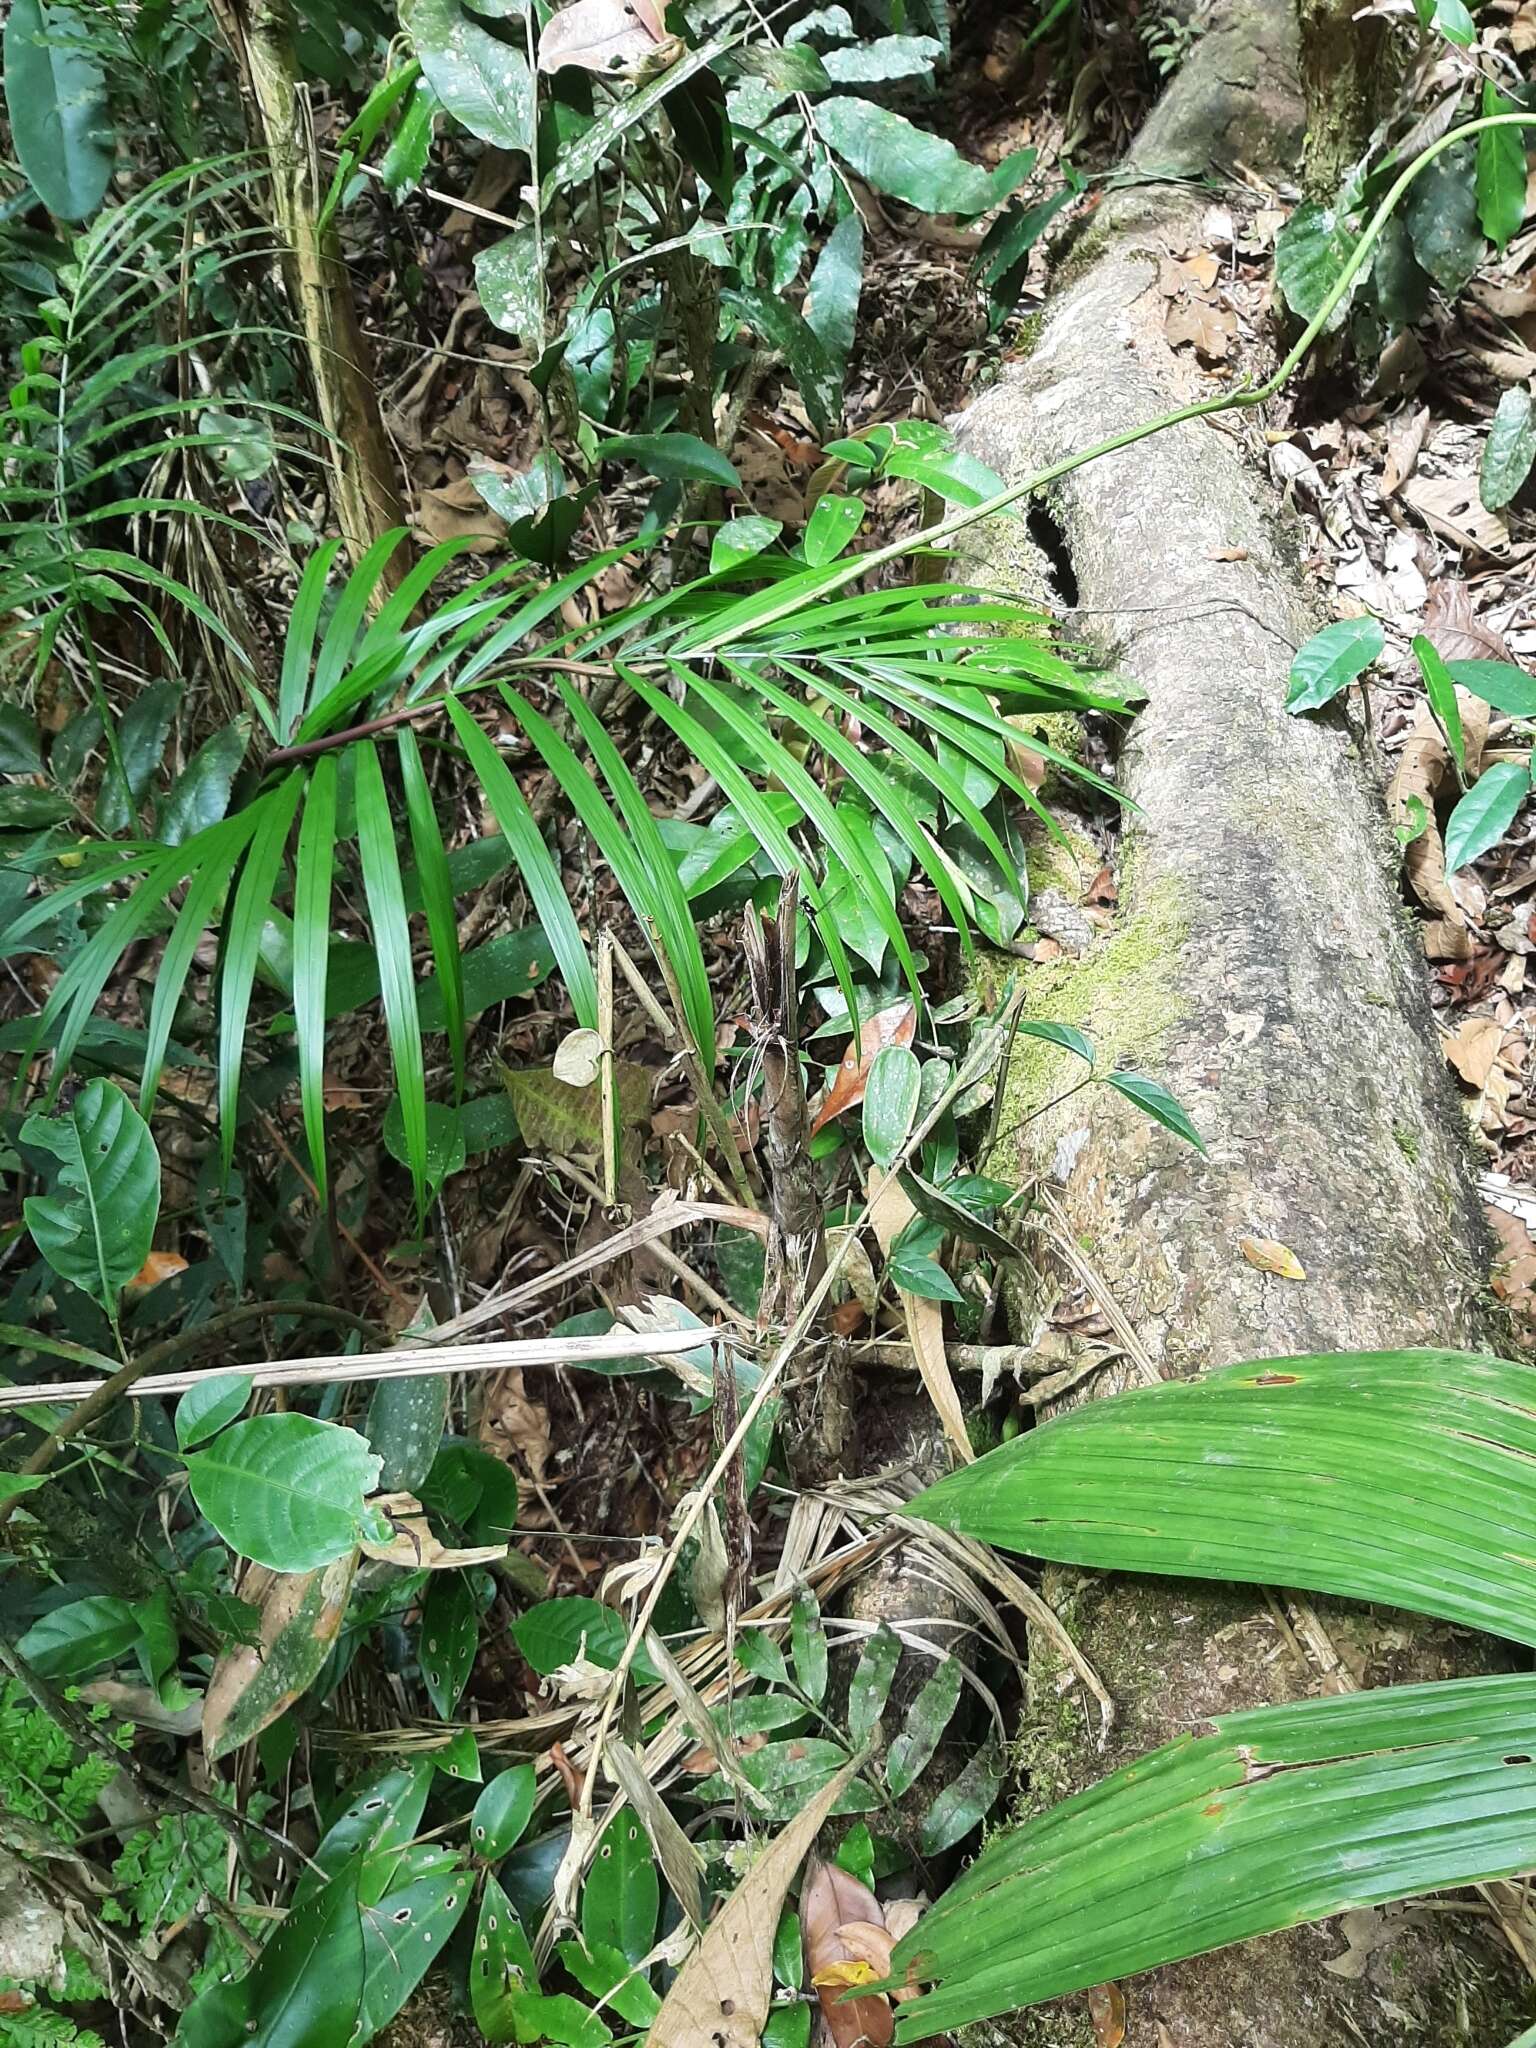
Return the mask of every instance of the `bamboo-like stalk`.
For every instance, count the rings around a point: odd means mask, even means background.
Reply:
[[[424,1344],[353,1356],[331,1354],[284,1361],[214,1367],[147,1376],[120,1390],[124,1398],[142,1399],[182,1393],[195,1386],[246,1376],[254,1387],[333,1385],[460,1372],[576,1366],[626,1359],[668,1359],[713,1341],[714,1332],[704,1329],[645,1333],[619,1328],[605,1335],[537,1338],[468,1344]],[[88,1398],[108,1383],[97,1380],[0,1388],[0,1410]]]

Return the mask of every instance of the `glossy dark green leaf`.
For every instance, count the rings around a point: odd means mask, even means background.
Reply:
[[[803,310],[805,321],[839,374],[845,370],[853,345],[862,290],[864,265],[864,229],[857,211],[850,207],[839,219],[819,251],[814,264]]]
[[[167,742],[181,696],[179,683],[158,679],[147,684],[135,697],[123,715],[118,733],[118,747],[133,803],[142,803],[164,758]],[[135,823],[125,799],[122,781],[114,774],[106,775],[97,805],[97,823],[108,835],[123,832]]]
[[[1204,1153],[1206,1149],[1204,1141],[1189,1115],[1165,1087],[1148,1077],[1132,1072],[1117,1071],[1102,1076],[1107,1083],[1157,1122]]]
[[[654,1943],[660,1907],[660,1882],[655,1856],[644,1828],[633,1811],[625,1808],[608,1824],[597,1846],[581,1897],[581,1930],[587,1944],[612,1948],[633,1964],[646,1955]]]
[[[921,1066],[915,1054],[907,1047],[887,1044],[870,1062],[862,1111],[863,1137],[872,1158],[881,1168],[889,1168],[901,1150],[914,1124],[921,1090]]]
[[[816,503],[802,537],[802,547],[807,563],[812,567],[820,567],[841,555],[857,533],[865,518],[865,506],[861,499],[824,493]]]
[[[248,747],[251,728],[249,718],[238,718],[205,741],[179,776],[162,809],[156,836],[166,846],[177,846],[225,816],[234,779]]]
[[[428,1971],[441,1958],[472,1897],[470,1874],[458,1867],[450,1854],[436,1845],[419,1844],[405,1851],[389,1889],[373,1903],[364,1902],[360,1916],[364,1941],[364,1983],[358,2022],[358,2038],[367,2042],[381,2033],[403,2008]]]
[[[428,1200],[435,1200],[445,1181],[464,1167],[466,1156],[466,1144],[459,1110],[450,1104],[427,1102],[425,1106],[425,1151],[423,1159],[424,1181]],[[382,1128],[384,1143],[391,1156],[408,1167],[413,1164],[407,1147],[400,1101],[395,1097],[386,1112]]]
[[[480,1609],[468,1576],[460,1571],[438,1571],[431,1575],[421,1619],[418,1654],[423,1682],[435,1711],[445,1720],[451,1716],[472,1670],[479,1640]]]
[[[82,221],[97,209],[106,193],[114,160],[114,139],[105,76],[95,54],[89,49],[87,24],[75,7],[33,0],[12,0],[4,35],[4,76],[6,103],[14,145],[24,173],[49,211],[65,221]]]
[[[518,2041],[515,2000],[518,1996],[537,1992],[538,1980],[535,1960],[520,1919],[500,1884],[488,1877],[485,1881],[469,1970],[469,1989],[474,2020],[487,2043]]]
[[[1484,131],[1477,139],[1476,192],[1479,221],[1485,235],[1501,251],[1520,230],[1525,216],[1527,132],[1514,126]],[[1504,97],[1490,81],[1484,80],[1481,110],[1484,117],[1517,112],[1514,102]]]
[[[250,1975],[249,2016],[240,2038],[257,2048],[349,2048],[361,2013],[365,1966],[364,1936],[354,1870],[345,1870],[323,1885],[302,1911],[290,1912],[267,1942]]]
[[[1446,871],[1451,874],[1470,864],[1500,841],[1513,822],[1524,799],[1532,793],[1531,773],[1527,762],[1500,761],[1490,764],[1456,805],[1446,825],[1444,842]]]
[[[474,1853],[489,1862],[499,1862],[525,1834],[538,1795],[533,1765],[521,1764],[504,1769],[483,1788],[471,1815],[470,1842]]]
[[[1049,1019],[1027,1019],[1018,1024],[1018,1035],[1038,1039],[1071,1052],[1091,1066],[1094,1062],[1095,1054],[1090,1038],[1075,1026]]]
[[[636,1970],[628,1958],[607,1943],[570,1941],[560,1942],[557,1952],[566,1970],[603,2011],[611,2011],[634,2027],[649,2028],[660,2009],[661,2001],[644,1972]]]
[[[740,488],[740,477],[728,457],[695,435],[679,432],[651,434],[626,434],[611,436],[599,442],[595,452],[598,460],[629,461],[651,474],[668,480],[705,482],[727,487]]]
[[[897,2007],[897,2041],[910,2044],[1027,2005],[1290,1926],[1424,1892],[1502,1878],[1526,1867],[1536,1804],[1530,1733],[1535,1685],[1522,1673],[1379,1690],[1218,1717],[994,1840],[894,1952],[891,1972],[899,1981],[910,1963],[932,1992]]]
[[[115,1315],[118,1296],[142,1266],[151,1248],[160,1202],[160,1163],[149,1129],[120,1088],[100,1078],[82,1086],[66,1111],[33,1114],[21,1127],[21,1141],[59,1162],[49,1175],[49,1193],[26,1197],[22,1206],[27,1228],[52,1269],[90,1295],[110,1315]]]
[[[1333,700],[1379,658],[1385,645],[1385,630],[1378,619],[1367,616],[1334,622],[1316,633],[1299,649],[1290,666],[1285,707],[1294,714],[1316,709]]]
[[[711,541],[710,569],[712,574],[718,574],[756,557],[773,544],[783,530],[781,521],[753,515],[737,515],[716,530]]]
[[[18,1653],[45,1679],[66,1680],[80,1678],[123,1659],[140,1640],[140,1626],[132,1606],[124,1600],[107,1596],[92,1596],[58,1606],[32,1624],[17,1644]]]
[[[561,1666],[575,1663],[581,1657],[602,1668],[613,1669],[622,1654],[629,1632],[620,1614],[596,1600],[580,1596],[569,1596],[539,1603],[519,1616],[512,1628],[513,1637],[530,1666],[542,1676],[547,1676]],[[642,1649],[631,1667],[643,1681],[654,1682],[658,1676]]]
[[[1421,26],[1438,34],[1458,47],[1469,47],[1476,39],[1476,25],[1464,0],[1413,0]]]
[[[397,735],[404,798],[412,846],[416,861],[416,878],[427,920],[439,996],[452,1064],[456,1097],[462,1093],[464,1078],[465,1002],[461,954],[454,908],[454,897],[441,830],[415,735],[407,724]]]
[[[321,754],[307,785],[296,851],[293,908],[293,1004],[300,1079],[301,1106],[312,1174],[322,1202],[328,1189],[324,1110],[326,997],[329,970],[330,916],[337,808],[337,767],[334,753]]]
[[[2,704],[0,708],[0,773],[29,775],[43,773],[39,731],[35,720],[18,704]]]

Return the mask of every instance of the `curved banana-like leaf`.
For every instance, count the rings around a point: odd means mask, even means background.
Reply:
[[[1536,1376],[1528,1365],[1454,1351],[1413,1350],[1269,1360],[1225,1368],[1194,1381],[1144,1388],[1064,1415],[942,1480],[906,1512],[1001,1547],[1067,1563],[1119,1570],[1283,1585],[1406,1607],[1536,1646]]]
[[[1235,1714],[1211,1723],[1211,1732],[1174,1741],[996,1840],[894,1951],[890,1974],[934,1987],[897,2008],[897,2043],[912,2042],[1023,2006],[1349,1909],[1377,1905],[1429,1890],[1506,1877],[1530,1868],[1536,1812],[1536,1677],[1519,1674],[1398,1688]]]

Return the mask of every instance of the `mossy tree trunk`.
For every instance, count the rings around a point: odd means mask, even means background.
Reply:
[[[1210,1150],[1205,1159],[1104,1089],[1081,1094],[1025,1124],[1011,1170],[1057,1181],[1064,1221],[1164,1378],[1254,1356],[1479,1340],[1483,1237],[1462,1132],[1429,1015],[1422,958],[1403,910],[1375,773],[1342,717],[1291,719],[1283,709],[1289,654],[1320,622],[1298,568],[1302,551],[1264,477],[1262,433],[1220,419],[1160,434],[1070,476],[1049,499],[1079,590],[1068,633],[1145,695],[1119,764],[1128,812],[1114,926],[1081,961],[1033,970],[1027,1013],[1077,1022],[1102,1049],[1162,1079],[1193,1114]],[[1046,1591],[1115,1695],[1119,1723],[1101,1749],[1096,1716],[1041,1644],[1032,1644],[1032,1704],[1021,1746],[1027,1804],[1044,1805],[1219,1712],[1335,1689],[1479,1669],[1496,1649],[1442,1625],[1319,1601],[1288,1614],[1285,1594],[1051,1571]],[[1393,1920],[1357,1975],[1333,1970],[1347,1944],[1327,1923],[1172,1967],[1130,1983],[1127,2048],[1303,2048],[1350,2040],[1386,2048],[1500,2041],[1520,2030],[1516,1976],[1485,1920],[1438,1912]],[[1110,197],[1049,304],[1033,349],[964,418],[962,445],[1008,476],[1023,475],[1211,387],[1166,345],[1156,284],[1160,259],[1201,235],[1205,196],[1158,183]],[[1160,163],[1172,137],[1222,151],[1241,132],[1246,165],[1278,176],[1293,159],[1298,109],[1286,8],[1256,0],[1216,13],[1227,44],[1258,55],[1249,105],[1217,48],[1182,73],[1150,128]],[[1071,1085],[1070,1056],[1036,1044],[1016,1066],[998,1127],[1008,1131]],[[978,543],[980,581],[1040,589],[1020,523],[1000,521]],[[1009,2023],[1009,2039],[1060,2048],[1094,2039],[1083,2001]],[[1242,1239],[1278,1239],[1303,1262],[1305,1282],[1277,1278],[1244,1259]],[[1128,1364],[1088,1383],[1094,1399],[1135,1377]]]
[[[335,514],[348,553],[355,562],[378,537],[404,522],[393,459],[383,428],[367,343],[358,319],[350,281],[333,225],[321,225],[320,214],[327,182],[321,175],[306,93],[297,75],[289,0],[214,0],[214,12],[241,68],[269,157],[274,221],[286,255],[289,289],[303,336],[321,424],[325,428]],[[398,552],[380,589],[397,583],[406,566]]]
[[[1303,178],[1308,196],[1326,200],[1336,195],[1349,169],[1360,160],[1389,101],[1391,83],[1389,20],[1378,14],[1365,14],[1354,0],[1298,0],[1301,77],[1308,116]]]

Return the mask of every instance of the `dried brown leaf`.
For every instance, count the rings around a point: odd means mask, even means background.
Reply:
[[[1091,1988],[1087,1994],[1089,2012],[1097,2048],[1119,2048],[1126,2032],[1126,2008],[1124,1996],[1118,1984],[1108,1983]]]
[[[810,1979],[818,1994],[824,2022],[836,2048],[888,2048],[894,2029],[893,2007],[884,1993],[848,1999],[846,1991],[888,1974],[890,1941],[887,1936],[884,1955],[878,1962],[862,1929],[879,1938],[885,1935],[882,1910],[875,1896],[862,1882],[838,1865],[817,1860],[809,1864],[799,1900],[802,1935]],[[862,1930],[851,1942],[844,1934],[849,1927]]]
[[[1444,1043],[1446,1059],[1468,1085],[1479,1091],[1486,1087],[1497,1057],[1504,1034],[1503,1028],[1495,1018],[1475,1017],[1466,1020],[1454,1036]]]
[[[1294,1281],[1305,1281],[1305,1270],[1293,1250],[1276,1240],[1244,1236],[1239,1241],[1239,1247],[1248,1263],[1262,1271]]]
[[[771,2002],[773,1945],[783,1904],[796,1871],[814,1844],[817,1833],[860,1766],[860,1757],[842,1769],[781,1833],[746,1874],[675,1979],[647,2036],[646,2048],[757,2048]]]
[[[915,1032],[916,1017],[915,1006],[909,999],[876,1014],[863,1023],[858,1039],[849,1042],[830,1088],[812,1123],[810,1135],[814,1136],[827,1122],[862,1103],[867,1085],[869,1068],[876,1054],[888,1045],[910,1046]]]

